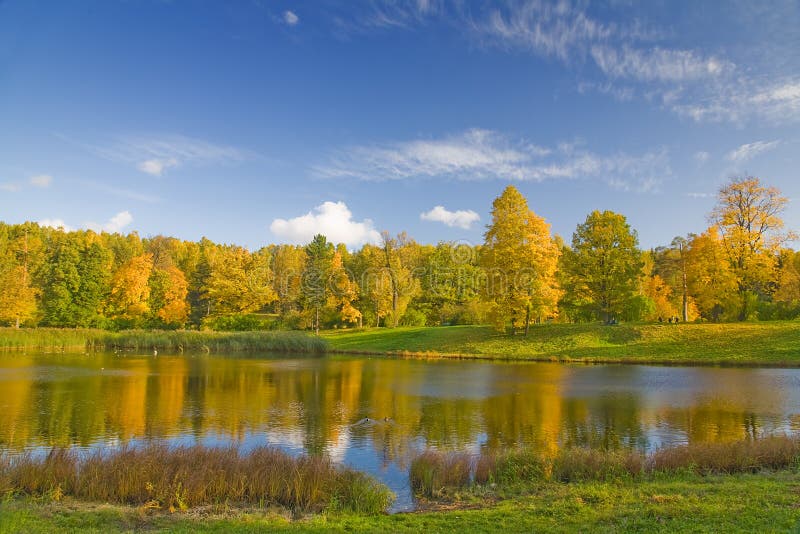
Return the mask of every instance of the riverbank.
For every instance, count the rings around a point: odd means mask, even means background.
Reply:
[[[435,511],[389,515],[359,515],[334,513],[295,518],[275,509],[234,509],[222,506],[172,514],[139,507],[83,503],[65,498],[58,502],[51,500],[7,499],[0,504],[0,533],[109,532],[151,531],[189,533],[200,532],[393,532],[566,532],[793,532],[800,526],[800,474],[785,471],[774,473],[708,476],[686,475],[642,482],[623,481],[541,484],[533,493],[492,502],[488,500],[446,505]]]
[[[165,353],[246,353],[269,352],[283,353],[384,355],[397,357],[485,359],[597,363],[637,363],[691,365],[738,365],[800,367],[800,321],[776,321],[756,323],[695,324],[627,324],[608,326],[597,324],[549,324],[532,326],[528,336],[502,334],[487,326],[420,327],[349,329],[325,331],[320,337],[297,331],[220,332],[210,331],[155,331],[139,330],[112,332],[94,329],[66,329],[46,328],[24,329],[0,328],[0,351],[31,351],[56,352],[114,350],[150,353],[154,350]]]
[[[164,353],[247,353],[264,352],[321,354],[327,350],[327,341],[303,332],[288,331],[228,332],[179,330],[175,331],[133,330],[113,332],[96,329],[37,328],[29,329],[0,328],[0,351],[82,352],[87,351],[128,351],[149,353],[155,350]]]
[[[322,335],[329,343],[331,353],[364,354],[435,358],[468,358],[597,363],[639,363],[693,365],[739,365],[800,367],[800,321],[776,322],[709,324],[626,324],[610,326],[595,324],[549,324],[532,326],[528,336],[502,334],[487,326],[420,327],[328,331]]]

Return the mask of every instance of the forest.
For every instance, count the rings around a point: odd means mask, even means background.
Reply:
[[[270,245],[254,251],[236,245],[215,243],[204,238],[197,243],[159,235],[143,238],[137,234],[99,233],[90,230],[66,231],[32,223],[0,224],[0,325],[65,327],[241,330],[346,328],[470,324],[493,324],[499,331],[526,332],[531,324],[546,322],[713,322],[786,319],[800,317],[800,254],[787,246],[797,236],[785,229],[781,215],[789,202],[779,191],[754,177],[735,177],[720,188],[706,228],[651,250],[641,250],[636,232],[621,213],[593,211],[576,228],[569,242],[553,234],[547,221],[532,211],[522,193],[510,185],[494,201],[483,243],[441,242],[435,245],[419,244],[406,234],[382,233],[382,242],[351,251],[319,234],[306,246]]]

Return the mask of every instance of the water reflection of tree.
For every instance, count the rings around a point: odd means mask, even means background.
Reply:
[[[0,447],[20,448],[32,445],[88,445],[102,439],[162,438],[188,434],[198,439],[213,435],[232,440],[261,439],[339,458],[349,445],[372,448],[383,465],[408,458],[415,446],[431,445],[445,449],[471,449],[480,443],[491,450],[526,445],[552,453],[560,446],[647,448],[647,428],[662,427],[685,434],[690,441],[718,441],[759,435],[765,427],[764,416],[759,415],[751,399],[724,394],[708,399],[693,399],[687,406],[646,409],[639,393],[587,394],[574,384],[574,368],[555,364],[518,365],[354,359],[268,360],[212,357],[92,356],[75,355],[27,356],[7,357],[1,364],[6,371],[0,415]],[[779,392],[759,392],[759,398],[769,406],[783,406]],[[625,371],[615,369],[608,380],[627,381]],[[740,373],[735,375],[737,386],[750,374]],[[795,431],[800,429],[797,415],[789,424]],[[368,416],[372,424],[354,424]],[[603,383],[604,376],[586,375]]]
[[[567,446],[585,446],[606,449],[632,449],[645,450],[649,442],[644,427],[640,396],[632,393],[608,394],[599,397],[586,399],[568,399],[565,413],[577,415],[580,411],[585,417],[565,417],[562,428],[562,445]]]

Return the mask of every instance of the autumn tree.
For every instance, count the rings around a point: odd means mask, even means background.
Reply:
[[[342,253],[336,250],[332,257],[328,277],[328,287],[327,307],[333,311],[338,321],[351,324],[359,323],[362,317],[361,312],[353,306],[353,302],[358,298],[358,285],[351,280],[343,265]]]
[[[481,263],[486,273],[485,298],[492,303],[492,315],[495,326],[502,331],[510,321],[513,335],[519,326],[524,327],[526,336],[532,318],[543,318],[554,314],[560,294],[555,277],[560,251],[550,232],[550,227],[545,220],[529,209],[525,198],[514,186],[508,186],[500,196],[493,201],[492,222],[488,227],[481,253]]]
[[[701,316],[706,320],[719,321],[725,317],[726,312],[735,298],[737,290],[736,278],[729,261],[723,244],[716,227],[711,227],[705,232],[689,239],[686,255],[686,266],[688,290],[699,310]]]
[[[187,301],[188,289],[188,284],[184,273],[174,265],[166,265],[152,270],[149,282],[150,288],[150,307],[155,317],[165,325],[173,327],[182,327],[188,319],[189,306]]]
[[[302,278],[306,260],[306,254],[302,248],[291,245],[278,245],[271,249],[273,275],[274,279],[273,285],[277,298],[278,311],[285,317],[299,309],[300,305]]]
[[[385,258],[384,251],[379,247],[367,244],[349,261],[350,269],[359,288],[359,299],[357,307],[361,311],[365,321],[376,327],[380,326],[380,321],[389,315],[392,310],[392,285],[391,278],[385,266]]]
[[[4,225],[0,229],[0,323],[8,323],[13,325],[17,328],[24,322],[34,319],[37,309],[36,298],[39,290],[34,286],[32,273],[35,269],[35,261],[31,258],[37,254],[41,247],[41,243],[36,235],[31,235],[30,223],[22,226],[10,229]]]
[[[217,249],[210,260],[210,273],[206,283],[206,293],[213,313],[217,315],[251,313],[259,310],[276,299],[276,295],[273,288],[272,272],[270,266],[270,258],[268,249],[263,249],[251,254],[247,249],[237,246],[225,246]]]
[[[769,284],[774,280],[779,248],[792,235],[783,231],[784,225],[781,215],[789,201],[777,188],[763,185],[757,177],[738,177],[723,186],[718,193],[717,204],[708,218],[717,228],[736,279],[740,301],[738,320],[746,320],[752,313],[752,299],[763,299],[774,290]]]
[[[150,287],[149,282],[153,267],[153,256],[149,253],[144,253],[132,258],[119,267],[112,277],[111,288],[107,306],[109,317],[124,321],[125,326],[137,326],[150,312],[149,302],[150,296]]]
[[[637,308],[636,303],[643,264],[642,254],[638,247],[638,240],[636,232],[630,228],[624,216],[610,211],[594,211],[587,216],[586,221],[578,226],[572,238],[572,247],[567,251],[564,266],[569,290],[581,307],[592,316],[607,323],[626,315],[631,308]]]
[[[404,233],[399,234],[396,238],[392,238],[388,232],[381,232],[383,257],[383,272],[379,279],[388,279],[391,293],[391,310],[387,315],[388,322],[393,327],[397,327],[411,300],[419,294],[420,288],[419,280],[414,277],[409,253],[416,244]]]

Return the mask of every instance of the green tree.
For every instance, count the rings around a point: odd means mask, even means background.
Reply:
[[[550,232],[549,224],[529,209],[525,197],[514,187],[509,185],[493,203],[492,220],[485,235],[485,241],[481,253],[481,262],[486,274],[485,297],[492,305],[491,315],[496,328],[503,330],[510,321],[513,334],[521,324],[527,336],[531,320],[549,317],[556,313],[560,291],[555,277],[560,251]]]
[[[330,295],[329,279],[334,253],[334,246],[328,242],[325,236],[317,234],[305,248],[306,260],[301,289],[302,300],[306,311],[311,314],[311,325],[318,336],[320,325],[320,313],[325,306]]]
[[[573,300],[589,314],[608,323],[629,314],[630,310],[638,310],[639,281],[643,266],[642,254],[638,247],[638,239],[635,231],[630,228],[624,216],[610,211],[594,211],[587,216],[586,221],[578,226],[573,236],[571,249],[567,251],[564,263],[569,292],[573,294]]]

